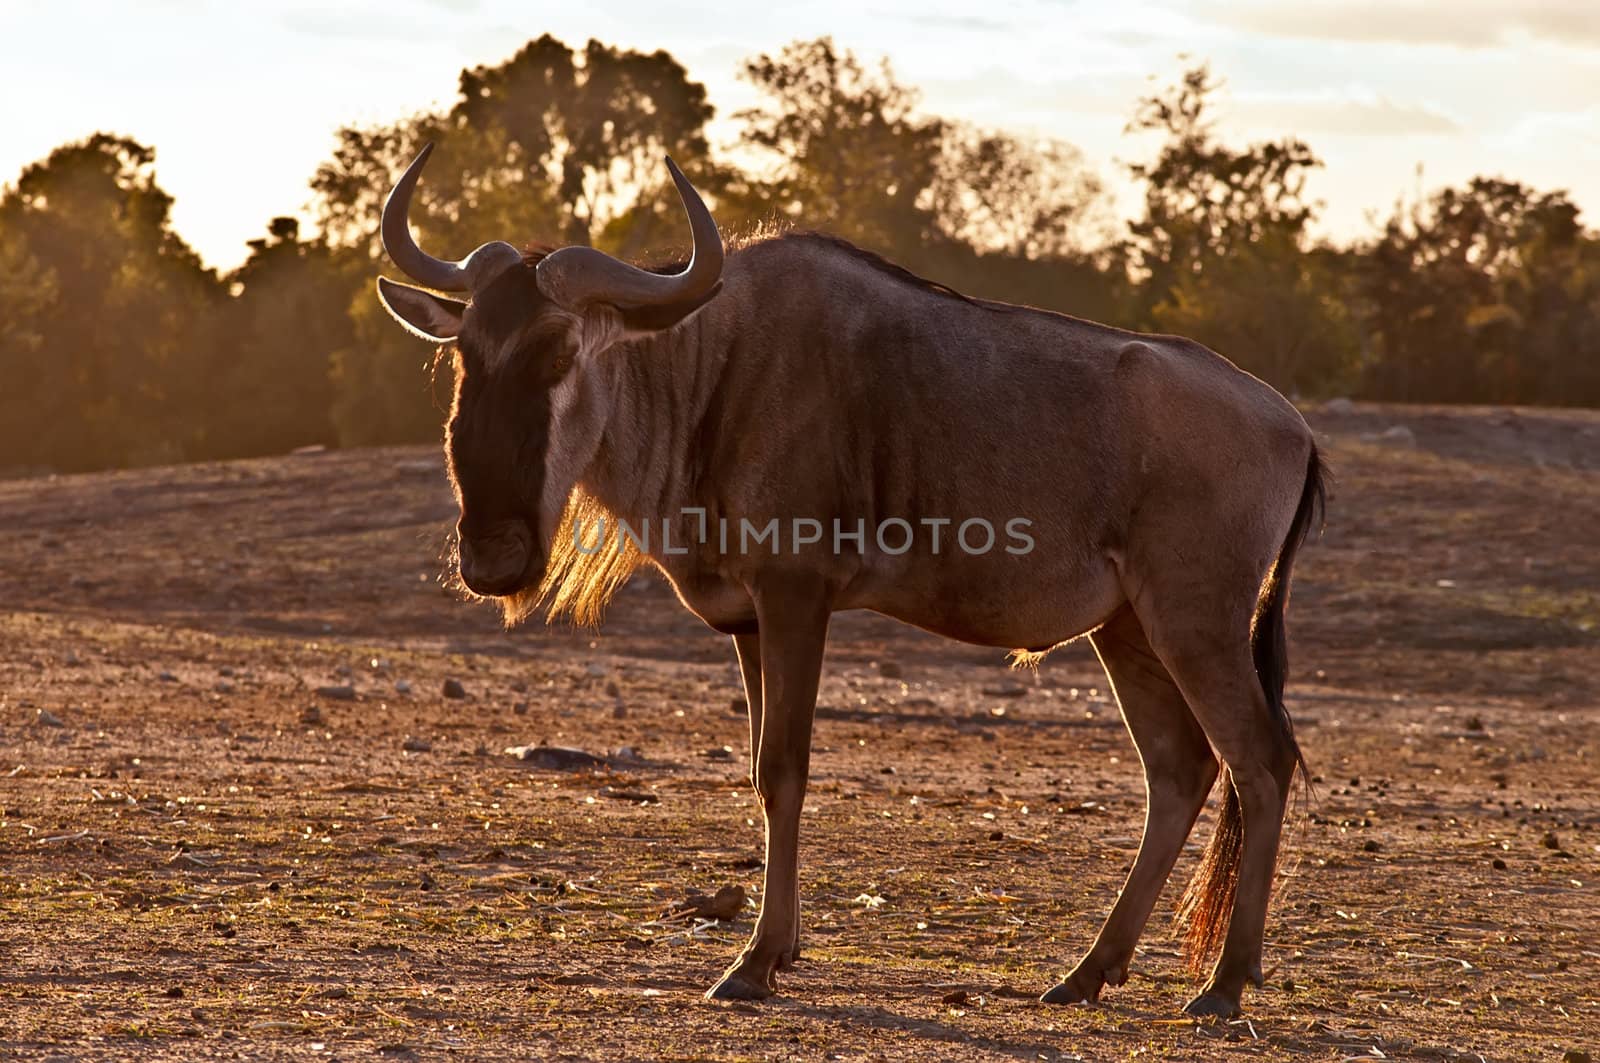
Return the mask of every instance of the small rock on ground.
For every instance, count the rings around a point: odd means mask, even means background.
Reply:
[[[611,765],[608,759],[582,750],[557,746],[539,745],[531,746],[509,747],[506,752],[532,766],[554,770],[578,770],[607,768]]]
[[[684,918],[709,919],[726,922],[735,920],[746,904],[747,894],[741,885],[734,884],[719,888],[714,895],[693,892],[679,904],[664,910],[659,919],[680,919]]]
[[[1417,442],[1414,432],[1405,425],[1395,425],[1383,431],[1379,436],[1380,440],[1404,447],[1410,448],[1416,446]]]

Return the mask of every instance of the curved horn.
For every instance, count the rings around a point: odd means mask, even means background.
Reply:
[[[521,254],[511,245],[501,241],[488,242],[457,263],[434,258],[420,249],[411,235],[407,219],[412,196],[420,174],[434,147],[430,141],[422,149],[398,180],[386,199],[382,212],[381,237],[384,248],[397,267],[415,281],[436,290],[448,292],[471,292],[508,267],[521,262]]]
[[[543,293],[559,305],[572,308],[598,302],[629,309],[695,301],[711,293],[720,279],[723,262],[723,244],[715,222],[703,200],[670,157],[664,159],[677,189],[690,224],[693,241],[691,260],[682,272],[665,276],[634,267],[588,246],[573,246],[560,249],[543,258],[536,268],[537,284]]]

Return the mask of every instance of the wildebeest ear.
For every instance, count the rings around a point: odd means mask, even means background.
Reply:
[[[459,335],[466,303],[433,294],[424,290],[396,283],[381,277],[377,281],[380,300],[395,319],[409,331],[421,338],[435,342],[445,342]]]

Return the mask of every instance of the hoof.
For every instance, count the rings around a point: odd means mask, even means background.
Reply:
[[[773,995],[774,990],[772,986],[752,979],[740,973],[731,971],[705,993],[705,1000],[728,1000],[754,1001],[765,1000]]]
[[[1060,983],[1045,993],[1040,999],[1043,1003],[1058,1004],[1070,1004],[1098,1001],[1102,989],[1107,985],[1120,986],[1127,982],[1128,970],[1126,964],[1115,964],[1109,969],[1098,969],[1086,959]]]
[[[1092,1003],[1098,1000],[1101,984],[1097,982],[1091,986],[1069,977],[1044,993],[1039,999],[1042,1003],[1066,1005],[1081,1003]]]
[[[1187,1014],[1196,1017],[1212,1017],[1222,1019],[1230,1019],[1238,1017],[1241,1013],[1238,1001],[1216,990],[1212,990],[1203,993],[1189,1002],[1183,1010]]]

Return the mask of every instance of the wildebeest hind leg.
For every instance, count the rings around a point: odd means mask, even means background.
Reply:
[[[1066,978],[1040,998],[1047,1003],[1072,1003],[1096,999],[1104,985],[1120,985],[1126,980],[1136,944],[1216,776],[1218,767],[1205,734],[1164,666],[1154,654],[1130,607],[1125,607],[1090,637],[1108,676],[1144,769],[1147,792],[1147,812],[1140,848],[1119,897],[1089,951]]]
[[[1237,1016],[1245,983],[1261,984],[1263,933],[1285,808],[1297,761],[1294,743],[1266,696],[1252,657],[1249,638],[1251,597],[1241,594],[1231,609],[1217,609],[1215,627],[1207,629],[1173,623],[1163,630],[1158,623],[1153,642],[1227,770],[1224,799],[1217,829],[1186,901],[1191,929],[1191,956],[1203,958],[1226,925],[1221,952],[1201,993],[1185,1007],[1193,1015]]]

